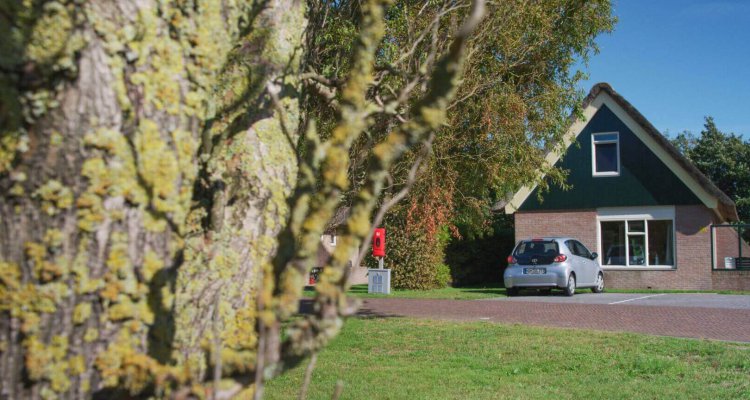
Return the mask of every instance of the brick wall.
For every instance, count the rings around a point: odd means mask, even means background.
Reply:
[[[738,270],[730,271],[725,270],[723,271],[716,271],[712,272],[712,288],[715,290],[739,290],[750,291],[750,271],[745,270],[743,271],[736,271]]]
[[[579,211],[558,211],[548,212],[544,211],[536,212],[515,212],[515,238],[516,242],[523,239],[544,236],[568,236],[577,238],[591,251],[597,251],[596,240],[596,216],[597,214],[595,210],[583,210]]]
[[[736,230],[730,227],[717,227],[714,231],[716,251],[716,264],[715,268],[720,269],[725,269],[725,257],[739,257],[739,248],[741,242],[742,247],[742,257],[750,257],[750,244],[749,244],[743,240],[740,242],[740,238]]]
[[[711,210],[703,206],[675,206],[676,245],[676,270],[647,271],[629,270],[605,271],[605,280],[607,287],[616,288],[690,289],[699,290],[721,289],[747,286],[750,282],[750,274],[740,271],[711,273],[711,249],[710,224],[717,223],[715,215]],[[593,251],[598,251],[596,232],[596,210],[584,210],[572,212],[567,211],[547,212],[516,212],[515,217],[516,240],[538,236],[569,236],[577,238]],[[732,277],[738,281],[733,283]],[[718,274],[732,274],[723,276]]]

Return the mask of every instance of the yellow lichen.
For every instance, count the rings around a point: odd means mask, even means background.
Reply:
[[[50,248],[57,248],[61,246],[65,238],[63,233],[60,230],[52,228],[53,229],[49,229],[45,232],[44,239],[44,243]]]
[[[163,268],[164,264],[161,258],[154,252],[151,250],[147,250],[144,256],[143,267],[143,272],[144,279],[148,282],[150,282],[155,274],[161,269]]]
[[[93,328],[90,328],[86,330],[86,331],[83,338],[85,342],[89,343],[94,341],[99,337],[99,333],[97,329]]]
[[[31,336],[25,339],[23,343],[26,350],[25,355],[25,365],[29,378],[34,381],[39,381],[44,379],[49,381],[51,390],[57,393],[64,393],[70,386],[69,371],[71,367],[70,361],[67,359],[68,351],[68,339],[64,336],[56,335],[51,338],[50,342],[47,346],[36,336]]]
[[[151,203],[156,210],[162,212],[173,212],[179,210],[177,184],[180,176],[179,165],[175,154],[169,147],[167,143],[162,137],[158,125],[152,120],[142,120],[136,135],[135,144],[140,156],[138,164],[138,170],[142,178],[150,188],[152,192]]]
[[[70,188],[66,187],[56,180],[49,180],[31,195],[42,200],[42,209],[49,215],[56,215],[61,210],[67,209],[71,207],[73,203],[73,194]]]
[[[76,324],[82,324],[90,317],[92,310],[91,303],[79,303],[75,308],[73,314],[73,322]]]

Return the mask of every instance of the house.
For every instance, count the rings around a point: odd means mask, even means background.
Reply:
[[[308,281],[309,285],[314,285],[317,279],[317,275],[328,262],[338,243],[338,229],[348,218],[350,209],[346,206],[338,209],[329,223],[320,239],[318,250],[316,267],[311,271]],[[357,252],[351,253],[347,267],[347,271],[349,284],[360,284],[367,283],[367,268],[360,266],[357,262]]]
[[[542,236],[571,236],[579,238],[590,250],[599,253],[598,259],[605,273],[605,283],[611,288],[696,289],[702,290],[719,289],[750,290],[750,247],[742,240],[737,227],[727,225],[738,221],[735,203],[675,149],[632,105],[605,83],[594,85],[583,105],[583,118],[574,118],[564,138],[565,152],[549,152],[546,162],[568,171],[567,182],[572,187],[567,190],[552,185],[540,197],[536,186],[523,187],[508,201],[495,206],[514,216],[516,240]]]

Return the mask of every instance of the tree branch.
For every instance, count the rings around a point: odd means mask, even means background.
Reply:
[[[484,0],[474,0],[469,16],[457,33],[449,50],[436,65],[427,94],[415,107],[414,118],[403,124],[373,149],[367,180],[354,199],[349,217],[343,228],[344,232],[318,284],[315,302],[316,313],[291,326],[288,331],[288,339],[283,343],[281,367],[285,369],[296,365],[306,356],[324,345],[339,332],[343,322],[342,318],[355,311],[345,297],[346,278],[345,269],[351,253],[357,251],[360,243],[366,239],[371,227],[372,212],[382,191],[383,183],[391,166],[403,156],[405,152],[424,142],[429,134],[444,124],[446,117],[446,107],[452,99],[460,82],[462,70],[464,45],[484,14]],[[366,86],[360,85],[351,88],[361,90],[363,97]],[[319,239],[318,235],[313,242],[317,247]],[[346,114],[342,113],[344,120],[343,125],[347,123]],[[346,132],[334,132],[334,137]],[[346,171],[341,171],[342,178],[346,176]],[[331,178],[323,174],[324,181]],[[349,165],[340,163],[340,168]],[[356,104],[364,106],[364,102]],[[373,1],[366,4],[372,5]]]
[[[434,138],[434,132],[432,132],[424,145],[423,152],[420,154],[412,165],[408,173],[407,180],[402,189],[394,196],[386,200],[381,206],[373,220],[372,225],[367,237],[371,237],[374,233],[375,228],[379,226],[388,210],[400,202],[410,191],[416,181],[416,178],[422,163],[431,153],[432,146],[432,142]],[[364,240],[361,245],[356,259],[354,265],[359,266],[364,258],[370,246],[369,241]]]

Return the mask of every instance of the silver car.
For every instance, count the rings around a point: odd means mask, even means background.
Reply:
[[[578,239],[567,237],[544,237],[520,241],[508,259],[508,266],[504,273],[504,284],[510,296],[517,295],[519,288],[562,288],[567,296],[572,296],[578,288],[591,288],[594,293],[601,293],[604,289],[604,276],[600,266],[596,260],[598,253],[591,253]]]

